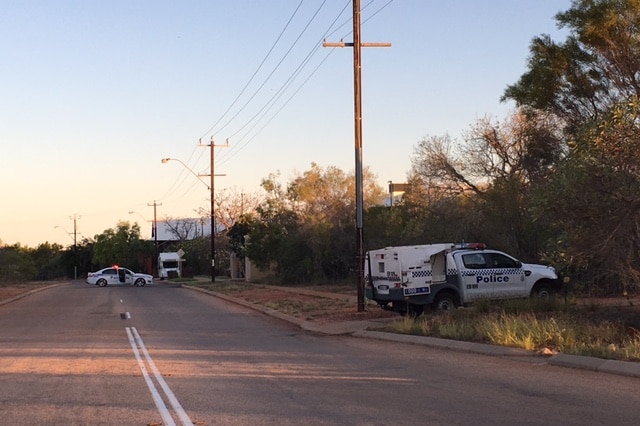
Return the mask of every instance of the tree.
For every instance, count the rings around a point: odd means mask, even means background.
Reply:
[[[216,193],[214,201],[214,212],[216,220],[217,228],[225,231],[231,228],[240,218],[245,213],[250,214],[260,205],[261,197],[255,193],[248,193],[240,192],[235,188],[224,188]],[[210,212],[207,210],[200,209],[200,215],[208,214],[210,217]]]
[[[512,99],[520,106],[552,113],[567,123],[567,130],[574,135],[585,122],[597,121],[610,110],[612,106],[633,96],[640,96],[640,39],[638,35],[640,20],[640,0],[574,0],[570,9],[556,15],[558,26],[569,30],[570,34],[564,43],[554,43],[547,34],[534,38],[531,44],[527,72],[523,74],[517,83],[507,87],[503,99]]]
[[[540,226],[535,223],[529,212],[529,195],[533,187],[546,181],[552,174],[563,153],[561,139],[555,133],[554,121],[544,114],[526,115],[521,111],[515,111],[502,123],[485,119],[479,120],[457,145],[449,136],[426,138],[418,144],[412,161],[411,190],[400,207],[416,209],[424,227],[423,235],[428,242],[439,236],[447,242],[453,239],[466,241],[479,240],[511,252],[527,259],[533,259],[537,257]]]
[[[640,162],[638,158],[638,97],[640,93],[640,0],[575,0],[569,10],[555,15],[559,25],[570,30],[565,43],[554,43],[546,36],[537,37],[532,41],[528,70],[517,83],[506,89],[503,99],[512,99],[529,113],[547,113],[557,116],[564,125],[567,155],[548,183],[535,192],[536,217],[552,221],[559,237],[547,246],[549,255],[562,262],[575,273],[582,271],[591,290],[604,292],[637,290],[640,274],[637,232],[638,219],[636,214],[640,189]]]
[[[95,270],[93,262],[93,247],[94,243],[91,239],[84,237],[74,246],[69,246],[62,252],[61,261],[67,276],[72,277],[75,273],[79,277],[86,275],[86,273]]]
[[[146,261],[152,255],[154,251],[152,242],[140,239],[140,228],[137,223],[132,226],[129,222],[124,221],[120,221],[115,228],[106,229],[102,234],[95,236],[95,242],[93,246],[93,263],[99,266],[105,267],[113,264],[118,264],[139,270],[144,269]]]
[[[34,249],[29,251],[30,256],[38,272],[36,279],[41,280],[46,280],[63,277],[65,275],[64,270],[64,266],[62,262],[62,257],[63,247],[58,244],[52,244],[45,242]]]
[[[198,220],[190,218],[172,218],[166,215],[163,221],[168,232],[178,241],[178,246],[198,234]]]
[[[6,246],[0,247],[0,282],[12,283],[19,282],[23,282],[36,279],[37,269],[29,254],[28,248],[20,246],[20,244],[16,244],[12,246]]]
[[[608,293],[637,292],[640,288],[640,197],[640,102],[633,100],[613,108],[612,112],[599,123],[583,129],[583,133],[572,146],[572,154],[546,187],[541,188],[538,197],[538,214],[552,219],[556,227],[559,237],[549,248],[556,258],[575,271],[585,271],[590,291]]]
[[[261,182],[267,198],[256,208],[257,218],[246,218],[231,231],[231,243],[237,253],[244,251],[255,264],[263,268],[275,267],[278,275],[285,282],[345,278],[355,265],[355,179],[338,168],[332,166],[323,168],[313,162],[310,169],[295,177],[285,186],[279,181],[279,174],[271,174]],[[363,172],[363,199],[366,207],[377,204],[384,198],[384,191],[375,182],[375,176],[366,168]],[[251,244],[243,246],[244,232],[248,232]]]

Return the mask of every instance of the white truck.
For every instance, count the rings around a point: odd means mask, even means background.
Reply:
[[[365,259],[365,293],[368,299],[375,301],[384,308],[416,316],[420,315],[425,309],[448,310],[461,306],[466,306],[480,299],[494,299],[524,298],[531,296],[548,297],[562,288],[562,281],[553,267],[541,265],[523,263],[509,255],[499,251],[487,249],[483,243],[454,244],[450,243],[389,247],[367,252]]]
[[[169,278],[182,277],[182,261],[183,263],[182,254],[179,250],[179,252],[167,252],[159,253],[158,260],[158,277],[163,280]]]

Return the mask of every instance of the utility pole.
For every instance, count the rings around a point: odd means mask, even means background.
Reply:
[[[353,47],[354,89],[354,116],[355,138],[356,204],[356,241],[357,251],[356,258],[358,271],[356,280],[357,290],[357,309],[359,313],[365,310],[364,291],[363,281],[364,273],[363,225],[363,192],[362,159],[362,121],[361,88],[361,47],[390,47],[392,43],[361,43],[361,36],[360,0],[353,0],[353,43],[340,42],[336,43],[323,42],[323,47]]]
[[[154,215],[153,218],[153,223],[152,232],[154,237],[155,257],[152,263],[155,272],[159,269],[157,264],[158,260],[158,247],[157,224],[157,206],[162,206],[162,203],[157,203],[155,199],[152,204],[150,201],[146,206],[153,206]]]
[[[77,257],[77,221],[80,217],[79,215],[75,214],[72,215],[74,216],[70,216],[70,219],[73,220],[73,233],[74,249],[73,247],[74,255],[74,280],[77,280],[77,262],[78,264]]]
[[[214,174],[214,147],[229,147],[228,143],[221,145],[215,145],[213,136],[212,136],[209,144],[204,145],[200,142],[200,146],[209,146],[210,150],[210,210],[211,232],[211,282],[215,284],[215,235],[214,194],[214,176],[225,176],[224,174],[218,175]]]

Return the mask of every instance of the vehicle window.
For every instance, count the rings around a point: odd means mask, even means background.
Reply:
[[[474,253],[472,254],[466,254],[462,256],[463,263],[466,268],[471,269],[482,269],[487,267],[485,259],[482,253]]]
[[[130,275],[130,276],[134,274],[129,270],[124,270],[126,275]]]
[[[488,253],[487,256],[489,259],[489,264],[491,268],[518,268],[517,262],[513,259],[504,255],[496,253]]]
[[[104,275],[111,275],[116,274],[116,273],[115,269],[111,269],[113,268],[109,269],[105,269],[102,273]]]
[[[384,262],[379,262],[378,265],[378,272],[380,273],[384,273],[385,271],[385,266]]]

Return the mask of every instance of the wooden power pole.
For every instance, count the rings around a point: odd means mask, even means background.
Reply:
[[[336,43],[323,42],[323,47],[353,47],[354,89],[354,111],[355,145],[356,202],[356,238],[357,252],[356,257],[358,270],[356,279],[357,291],[357,309],[359,313],[365,310],[364,291],[364,259],[363,236],[363,183],[362,160],[362,121],[361,98],[361,47],[390,47],[392,43],[362,43],[361,40],[360,0],[353,0],[353,43],[338,42]]]
[[[216,230],[215,221],[215,190],[214,186],[215,180],[215,176],[226,176],[223,174],[214,174],[215,150],[214,152],[215,147],[229,147],[228,142],[224,145],[215,145],[213,135],[209,144],[203,145],[200,141],[200,146],[208,146],[210,149],[210,174],[208,175],[210,178],[210,183],[209,187],[210,191],[210,210],[211,232],[210,241],[211,263],[210,271],[211,277],[211,284],[215,283],[215,234]]]

